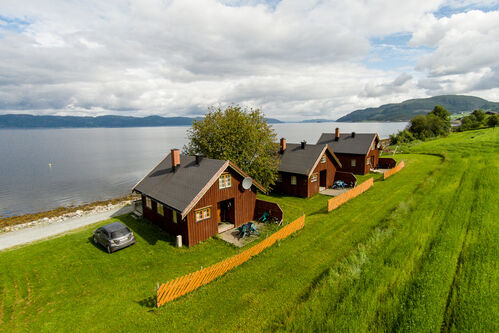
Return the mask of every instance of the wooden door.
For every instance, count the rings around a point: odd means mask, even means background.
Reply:
[[[217,223],[223,222],[222,221],[221,215],[222,215],[221,203],[217,203],[217,207],[216,214]]]

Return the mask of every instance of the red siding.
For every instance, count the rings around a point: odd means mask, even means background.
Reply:
[[[266,201],[257,199],[255,208],[254,219],[255,220],[259,219],[263,214],[264,212],[268,212],[271,217],[275,217],[279,219],[281,222],[283,219],[283,212],[279,205],[276,203]]]
[[[304,175],[300,175],[282,172],[280,172],[282,178],[282,182],[276,182],[274,188],[274,192],[283,193],[287,195],[302,197],[309,197],[318,193],[320,185],[320,172],[326,169],[326,187],[330,187],[333,185],[336,171],[336,167],[333,161],[333,158],[329,151],[326,151],[327,156],[326,163],[318,163],[312,174],[317,173],[317,181],[313,182],[311,180],[312,177],[308,177]],[[297,180],[297,185],[291,185],[291,176],[296,176]]]
[[[230,168],[228,168],[232,176],[232,187],[224,189],[219,189],[218,179],[187,215],[186,218],[188,226],[189,240],[188,246],[194,245],[201,241],[203,241],[218,233],[217,210],[217,203],[230,199],[234,199],[234,222],[235,228],[253,219],[256,197],[256,191],[254,187],[249,190],[243,191],[240,185],[243,179],[240,175],[235,172]],[[197,222],[195,220],[195,211],[201,208],[211,206],[211,218]]]
[[[186,221],[182,221],[180,213],[177,212],[177,223],[173,223],[173,215],[172,210],[167,207],[164,207],[164,217],[157,213],[157,203],[152,200],[152,209],[146,208],[145,197],[146,196],[142,195],[142,203],[143,213],[144,217],[155,224],[159,226],[173,236],[182,235],[182,239],[184,243],[188,243],[188,238],[187,225]]]

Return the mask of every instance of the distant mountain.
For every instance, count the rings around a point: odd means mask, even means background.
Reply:
[[[183,117],[166,117],[156,116],[140,117],[118,116],[79,117],[71,116],[40,116],[24,114],[17,115],[11,114],[0,115],[0,128],[96,128],[94,127],[107,128],[138,127],[182,126],[190,126],[195,119],[203,119],[200,117],[195,118]],[[271,118],[267,118],[268,123],[281,123],[281,121]]]
[[[320,118],[318,119],[314,119],[302,120],[301,123],[320,123],[335,122],[335,120],[328,119],[324,119]]]
[[[462,112],[468,112],[478,109],[499,111],[499,103],[495,102],[490,102],[484,99],[472,96],[456,95],[443,95],[429,98],[415,99],[408,100],[401,103],[383,105],[376,108],[368,108],[354,111],[345,116],[341,117],[336,121],[343,122],[383,121],[408,121],[417,115],[429,113],[436,105],[442,105],[453,114],[458,114]]]
[[[284,123],[283,121],[273,118],[266,118],[267,123],[271,124],[280,123]]]

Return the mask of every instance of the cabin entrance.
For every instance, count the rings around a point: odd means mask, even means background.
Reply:
[[[327,170],[324,170],[320,171],[320,187],[326,188],[327,186]]]
[[[234,228],[235,220],[235,214],[234,199],[225,200],[217,203],[217,214],[218,232],[220,233],[230,229]]]

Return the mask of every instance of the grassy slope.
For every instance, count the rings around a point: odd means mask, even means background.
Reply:
[[[497,200],[497,192],[485,190],[490,182],[497,184],[497,174],[480,166],[476,173],[470,158],[482,159],[492,148],[497,156],[497,135],[489,129],[461,151],[462,161],[452,151],[461,138],[469,139],[471,132],[455,135],[448,141],[436,141],[413,148],[421,152],[449,150],[446,162],[434,155],[398,155],[406,161],[406,168],[386,181],[377,181],[374,188],[329,214],[325,210],[326,197],[319,195],[307,200],[285,197],[268,197],[280,203],[289,222],[303,212],[308,213],[306,228],[207,286],[160,309],[152,308],[155,284],[214,262],[238,251],[215,238],[190,249],[176,249],[156,227],[145,222],[122,218],[137,234],[138,244],[110,256],[94,247],[89,239],[93,227],[51,240],[0,253],[0,331],[99,330],[205,330],[248,331],[285,328],[308,331],[312,328],[423,328],[438,329],[443,322],[443,327],[462,329],[477,321],[490,329],[494,324],[489,309],[498,310],[490,295],[497,294],[497,265],[492,258],[497,257],[497,248],[489,244],[498,237],[490,218],[498,215],[495,205],[486,210],[488,198]],[[453,181],[462,179],[461,187]]]
[[[499,274],[497,259],[499,255],[499,233],[497,227],[499,168],[497,131],[488,130],[463,133],[444,140],[437,140],[409,148],[416,152],[429,152],[445,154],[446,159],[442,167],[435,171],[410,198],[404,198],[396,209],[379,228],[346,259],[334,265],[307,299],[281,317],[281,328],[301,331],[310,330],[344,330],[363,331],[367,330],[440,331],[497,331],[499,286],[496,278]]]

